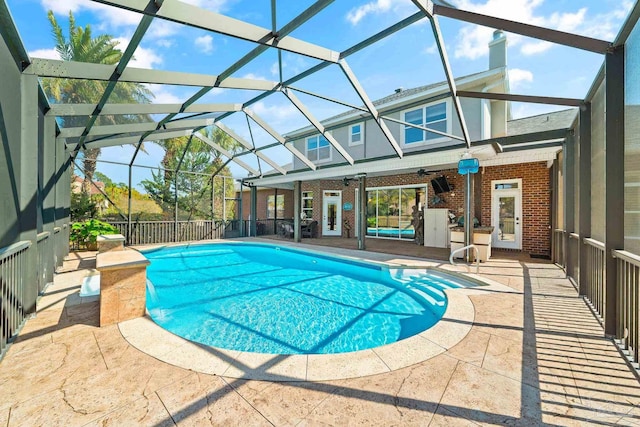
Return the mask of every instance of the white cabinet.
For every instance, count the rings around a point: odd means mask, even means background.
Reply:
[[[449,246],[449,222],[448,209],[424,209],[424,246],[431,247],[438,247],[445,248]]]

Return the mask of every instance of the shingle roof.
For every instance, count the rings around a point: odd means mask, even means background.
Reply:
[[[442,81],[413,88],[405,89],[398,91],[377,100],[373,101],[374,106],[378,106],[401,100],[405,98],[443,86],[447,85],[447,81]],[[356,113],[363,113],[362,111],[354,109],[350,109],[346,111],[322,120],[320,122],[324,124]],[[487,72],[493,70],[484,71],[470,74],[456,79],[456,80],[468,79],[476,77],[487,73]],[[313,129],[313,126],[308,126],[286,133],[289,134],[296,134],[302,131]]]
[[[537,115],[519,119],[511,120],[507,122],[507,135],[518,135],[549,130],[570,128],[574,121],[578,112],[577,108],[570,109]]]

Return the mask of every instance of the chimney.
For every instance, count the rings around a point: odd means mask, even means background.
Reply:
[[[493,38],[489,45],[489,68],[491,69],[505,67],[507,64],[507,40],[505,35],[502,30],[496,30],[493,34]]]

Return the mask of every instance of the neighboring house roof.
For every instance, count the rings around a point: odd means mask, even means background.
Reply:
[[[96,195],[101,194],[105,189],[105,185],[103,182],[94,180],[90,186],[90,195]],[[84,178],[78,176],[74,176],[73,180],[72,189],[73,194],[77,194],[81,192],[81,188]]]
[[[510,136],[550,130],[570,128],[576,119],[578,112],[578,108],[573,108],[564,110],[513,120],[507,121],[507,135]]]

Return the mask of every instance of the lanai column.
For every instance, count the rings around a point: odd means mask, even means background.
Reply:
[[[250,188],[250,219],[249,224],[250,228],[249,235],[254,237],[258,234],[256,233],[257,215],[257,188],[254,184]]]
[[[366,183],[366,175],[362,174],[359,178],[358,185],[359,183],[359,215],[358,246],[358,250],[366,250],[365,241],[367,229],[367,219],[366,208],[367,204]]]
[[[605,62],[606,77],[605,88],[606,92],[605,141],[605,243],[605,281],[606,295],[604,319],[605,323],[605,336],[616,336],[616,325],[619,314],[617,302],[617,262],[612,255],[612,251],[624,249],[624,124],[624,48],[621,46],[606,55]],[[618,331],[618,338],[622,338],[622,331]]]
[[[591,237],[591,129],[591,104],[587,103],[580,108],[579,157],[579,232],[580,237],[579,254],[579,291],[580,295],[586,295],[589,270],[587,263],[587,251],[584,243],[584,239]]]
[[[572,252],[573,245],[571,235],[575,233],[575,165],[576,161],[575,144],[575,136],[571,135],[565,141],[563,145],[563,168],[564,189],[563,194],[564,206],[563,213],[564,217],[563,222],[565,230],[564,239],[564,244],[565,250],[564,254],[565,260],[565,269],[568,277],[573,277],[575,265],[574,264],[574,255],[578,256]]]
[[[38,174],[33,172],[38,164],[39,117],[38,104],[38,77],[34,75],[23,75],[21,77],[21,129],[19,165],[16,172],[20,212],[19,218],[19,240],[24,241],[30,241],[31,245],[26,253],[24,262],[30,266],[38,266],[37,247],[37,224],[38,188]],[[35,304],[38,293],[36,268],[25,268],[22,280],[25,285],[22,303],[25,315],[35,312],[36,308]]]
[[[295,181],[294,184],[294,241],[299,243],[301,240],[301,204],[302,200],[301,193],[301,181]]]

